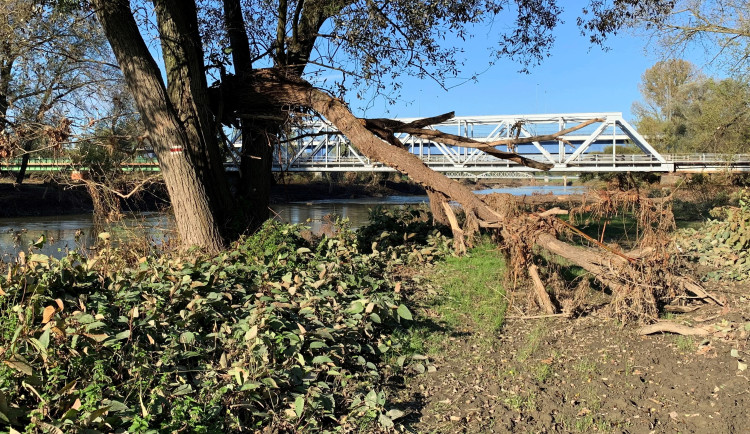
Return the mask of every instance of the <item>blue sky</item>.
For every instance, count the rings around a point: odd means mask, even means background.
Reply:
[[[539,66],[532,67],[529,74],[518,72],[521,67],[518,63],[503,59],[479,77],[476,82],[470,81],[446,91],[432,81],[405,78],[400,100],[397,104],[389,106],[381,99],[374,102],[349,100],[356,114],[371,117],[407,117],[428,116],[455,110],[457,116],[581,112],[622,112],[627,120],[632,120],[631,104],[640,98],[638,87],[642,73],[660,59],[647,45],[647,38],[623,34],[612,37],[608,42],[610,50],[605,52],[599,47],[592,47],[575,23],[583,2],[566,2],[562,25],[555,31],[556,41],[549,57]],[[468,45],[466,55],[472,60],[464,69],[468,78],[472,72],[486,70],[488,48],[493,39],[485,34],[492,29],[482,28]]]

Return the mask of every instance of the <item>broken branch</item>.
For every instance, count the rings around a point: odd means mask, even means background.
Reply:
[[[639,328],[637,332],[640,335],[648,335],[658,333],[671,333],[683,335],[704,336],[711,334],[709,329],[701,327],[692,327],[667,321],[657,322],[657,323]]]

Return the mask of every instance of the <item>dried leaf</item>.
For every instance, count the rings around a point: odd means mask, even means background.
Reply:
[[[46,306],[43,312],[43,315],[42,324],[45,324],[49,322],[56,311],[56,308],[52,306]]]
[[[245,335],[245,340],[247,341],[252,340],[256,338],[258,333],[258,327],[259,326],[255,325],[250,328],[250,329]]]

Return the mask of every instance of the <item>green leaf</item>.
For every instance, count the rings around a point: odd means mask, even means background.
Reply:
[[[179,342],[187,345],[191,344],[195,342],[195,334],[189,331],[186,331],[181,334],[179,338]]]
[[[349,308],[346,312],[352,314],[357,314],[363,312],[365,308],[364,304],[360,301],[356,301],[352,302]]]
[[[394,427],[394,424],[391,418],[381,413],[379,416],[378,420],[379,422],[384,428],[389,429]]]
[[[295,399],[294,406],[294,411],[298,418],[301,417],[304,409],[305,400],[304,396],[300,395]]]
[[[408,308],[404,305],[402,304],[398,306],[397,312],[400,317],[406,320],[412,320],[412,315]]]
[[[46,237],[45,235],[41,235],[39,239],[38,238],[36,242],[34,242],[33,247],[38,248],[42,248],[46,242]]]
[[[24,374],[29,376],[33,375],[33,371],[31,366],[22,356],[18,355],[13,355],[10,360],[6,360],[5,364],[19,371]]]
[[[312,364],[316,364],[333,363],[333,361],[327,356],[322,355],[320,356],[313,357]]]
[[[44,331],[38,340],[42,348],[46,350],[49,346],[50,336],[50,330],[48,327],[48,329]]]
[[[173,397],[174,396],[180,396],[192,393],[193,389],[191,385],[189,384],[183,384],[179,386],[172,392]]]
[[[49,258],[47,255],[39,254],[31,254],[28,260],[31,262],[36,262],[44,264],[48,264],[49,262]]]
[[[131,334],[131,331],[129,330],[125,330],[125,331],[118,333],[115,337],[116,340],[121,340],[130,338]]]

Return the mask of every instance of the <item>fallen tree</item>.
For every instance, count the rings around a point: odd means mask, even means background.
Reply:
[[[446,215],[444,204],[452,200],[460,204],[466,216],[466,226],[460,233],[468,235],[480,227],[494,232],[510,259],[511,273],[525,273],[534,263],[534,250],[539,248],[561,257],[586,270],[600,284],[613,292],[613,312],[623,320],[657,318],[660,306],[674,297],[690,292],[711,302],[712,298],[696,283],[675,274],[675,268],[667,266],[669,259],[664,248],[654,249],[644,256],[632,258],[617,250],[600,244],[597,248],[580,247],[559,239],[561,234],[569,232],[572,227],[552,214],[521,213],[511,206],[491,206],[463,185],[429,168],[416,156],[410,153],[396,137],[395,133],[404,132],[438,142],[473,146],[492,155],[532,167],[541,168],[539,163],[512,152],[497,151],[494,146],[560,138],[565,134],[597,121],[587,122],[552,135],[511,139],[485,143],[425,128],[450,118],[452,113],[407,123],[383,119],[361,119],[353,115],[344,102],[317,88],[300,78],[282,74],[277,70],[258,70],[248,82],[250,87],[243,91],[248,94],[262,95],[275,105],[313,110],[334,124],[365,157],[387,165],[405,174],[428,191],[433,211],[443,209],[436,218],[446,220],[456,230],[456,223]],[[643,204],[642,209],[652,213],[651,204]],[[232,107],[241,112],[253,107]]]

